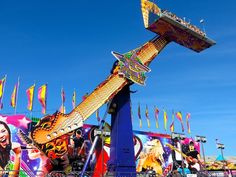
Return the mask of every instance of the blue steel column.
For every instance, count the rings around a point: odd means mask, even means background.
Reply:
[[[130,100],[130,89],[129,85],[127,86],[126,86],[113,98],[113,102],[111,104],[111,109],[114,109],[114,112],[111,113],[111,136],[110,155],[110,159],[108,163],[108,170],[110,174],[114,173],[116,177],[121,176],[129,177],[130,176],[134,177],[137,175],[135,174],[136,170],[134,150],[133,133],[132,126]]]

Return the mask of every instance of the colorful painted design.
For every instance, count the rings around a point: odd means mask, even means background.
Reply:
[[[119,63],[118,62],[119,68],[119,74],[122,75],[129,80],[133,81],[133,82],[141,85],[145,85],[145,78],[146,80],[145,72],[150,72],[150,70],[147,66],[143,65],[141,61],[137,56],[136,52],[134,50],[123,55],[115,52],[112,52],[113,55],[118,59]]]

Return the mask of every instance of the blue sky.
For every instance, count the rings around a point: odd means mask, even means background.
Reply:
[[[10,96],[19,75],[20,78],[20,87],[17,112],[29,114],[26,109],[27,101],[25,90],[36,81],[36,88],[48,82],[48,112],[52,113],[59,108],[61,103],[60,90],[63,85],[66,95],[66,108],[69,112],[72,108],[71,101],[73,89],[77,91],[77,102],[81,102],[81,97],[87,92],[92,92],[94,88],[108,76],[115,58],[111,54],[111,50],[124,53],[141,45],[155,36],[155,34],[145,29],[143,23],[139,0],[101,1],[59,1],[14,1],[0,1],[0,78],[7,74],[7,82],[4,97],[4,108],[0,113],[11,114],[15,111],[9,106]],[[192,138],[196,135],[205,135],[209,141],[205,144],[206,155],[219,155],[214,139],[218,138],[226,147],[224,151],[226,155],[236,155],[236,144],[234,138],[236,134],[236,77],[235,73],[236,63],[235,59],[236,55],[235,41],[236,37],[236,21],[231,18],[235,16],[234,8],[236,4],[233,0],[222,1],[208,0],[189,1],[185,0],[174,1],[170,0],[155,1],[163,9],[167,9],[201,27],[199,20],[203,18],[205,22],[205,28],[208,36],[218,42],[215,46],[201,53],[197,53],[173,43],[168,45],[149,67],[153,70],[149,74],[145,87],[134,85],[130,89],[139,91],[132,95],[132,101],[134,120],[133,125],[134,129],[138,130],[165,133],[163,126],[163,112],[160,113],[160,128],[156,130],[152,107],[156,105],[161,111],[164,107],[168,112],[170,120],[172,110],[181,111],[185,115],[188,111],[191,115]],[[139,129],[137,114],[138,103],[141,103],[143,118],[143,128]],[[145,105],[148,105],[151,119],[151,129],[147,128],[144,113]],[[41,117],[39,101],[35,99],[33,116]],[[97,123],[94,114],[86,123]],[[176,132],[181,131],[180,124],[176,120]]]

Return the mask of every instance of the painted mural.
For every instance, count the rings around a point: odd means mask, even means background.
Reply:
[[[81,171],[87,158],[88,154],[97,132],[97,126],[90,125],[86,125],[56,139],[40,146],[32,142],[29,130],[32,128],[31,120],[23,115],[6,116],[2,115],[0,117],[0,168],[1,176],[9,174],[16,177],[20,172],[20,176],[45,176],[48,174],[60,175],[65,175],[69,174],[73,171]],[[146,172],[152,170],[159,174],[166,176],[174,169],[177,169],[181,155],[187,157],[188,152],[195,152],[192,154],[199,154],[199,144],[188,138],[181,142],[182,147],[181,151],[178,145],[180,142],[171,139],[169,135],[163,134],[157,134],[148,132],[134,131],[134,145],[136,162],[137,172]],[[100,137],[96,146],[91,159],[87,168],[87,171],[96,171],[93,175],[95,177],[106,173],[110,154],[110,136],[104,136],[102,140]],[[106,123],[104,131],[109,132],[110,130],[110,126]],[[190,165],[190,162],[185,157],[186,165]]]

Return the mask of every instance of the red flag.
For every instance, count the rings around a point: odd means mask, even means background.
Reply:
[[[141,129],[142,127],[142,121],[141,114],[140,103],[138,106],[138,111],[139,125]]]
[[[42,106],[42,113],[45,114],[46,114],[46,108],[47,94],[47,84],[45,84],[41,86],[38,90],[38,99],[40,102]]]
[[[148,106],[146,105],[145,115],[147,120],[148,128],[150,128],[150,121],[149,117]]]
[[[33,106],[33,102],[34,94],[35,84],[33,85],[29,88],[26,90],[27,98],[28,98],[28,102],[27,109],[31,111],[32,111]]]
[[[155,115],[156,124],[156,128],[159,128],[158,120],[159,114],[159,110],[155,105],[154,109]]]

